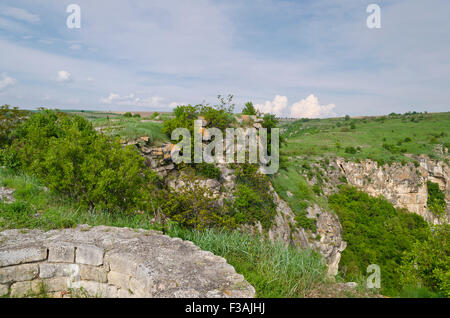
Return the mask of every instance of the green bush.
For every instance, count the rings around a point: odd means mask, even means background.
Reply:
[[[210,163],[203,162],[201,163],[195,163],[193,164],[195,169],[199,175],[207,178],[212,179],[220,180],[221,176],[221,172],[219,168],[217,168],[214,164]]]
[[[268,177],[258,172],[259,165],[244,163],[238,165],[235,172],[237,185],[235,193],[234,192],[235,200],[232,209],[239,224],[248,223],[253,224],[259,220],[266,230],[271,227],[274,218],[276,214],[276,207],[270,194],[270,189]]]
[[[242,111],[242,114],[245,115],[256,115],[257,113],[252,102],[247,102],[245,105],[245,106]]]
[[[131,112],[127,112],[123,114],[123,117],[131,118],[132,116]]]
[[[147,169],[142,158],[133,147],[122,148],[118,140],[113,140],[103,135],[99,135],[85,118],[77,116],[69,116],[63,113],[48,110],[44,110],[34,114],[16,130],[16,138],[12,148],[19,159],[24,170],[37,176],[52,190],[65,195],[76,200],[81,206],[112,211],[117,210],[131,212],[149,209],[150,198],[153,187],[157,180],[155,173]]]
[[[346,147],[345,150],[346,153],[352,154],[356,154],[357,150],[353,147]]]
[[[133,115],[134,118],[141,118],[141,115],[136,113],[136,114]]]
[[[174,117],[164,122],[163,131],[165,133],[170,137],[173,130],[177,128],[188,128],[193,138],[194,126],[194,122],[199,116],[203,116],[208,123],[206,127],[209,128],[217,128],[223,131],[227,128],[231,127],[235,120],[233,115],[234,105],[230,94],[227,99],[223,99],[219,94],[219,104],[212,106],[200,104],[194,106],[190,105],[184,106],[177,106],[174,110]]]
[[[407,212],[394,208],[392,204],[382,197],[375,198],[350,186],[342,186],[339,192],[330,196],[329,201],[330,206],[338,216],[343,228],[343,238],[347,243],[347,247],[342,254],[340,269],[346,279],[355,280],[362,275],[366,275],[366,267],[371,264],[377,264],[381,267],[382,287],[383,293],[394,295],[403,288],[397,270],[402,261],[403,252],[410,251],[417,240],[425,240],[429,232],[429,226],[419,215]]]
[[[16,107],[10,108],[10,106],[5,104],[6,105],[0,106],[0,145],[2,147],[11,143],[11,134],[13,131],[30,113],[30,111],[20,110]]]
[[[445,214],[446,205],[445,196],[444,192],[440,190],[439,185],[430,181],[427,181],[427,189],[428,193],[427,204],[428,207],[433,214],[437,216],[444,216]]]
[[[410,250],[406,251],[402,260],[402,265],[399,270],[402,283],[406,286],[424,286],[438,292],[442,296],[450,298],[450,273],[449,269],[450,259],[450,224],[439,225],[434,227],[432,232],[429,232],[427,240],[417,241]]]
[[[196,183],[194,179],[186,176],[184,180],[186,184],[175,191],[169,192],[162,204],[162,210],[163,214],[182,226],[197,229],[203,229],[213,227],[217,227],[225,229],[231,229],[235,227],[235,221],[230,215],[226,206],[221,206],[218,201],[214,199],[212,193],[207,187],[203,187]]]

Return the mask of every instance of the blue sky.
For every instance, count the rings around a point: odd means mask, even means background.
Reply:
[[[155,1],[45,0],[35,1],[3,0],[0,4],[0,102],[25,108],[40,107],[74,109],[165,111],[179,104],[215,103],[218,94],[234,94],[237,111],[247,101],[253,101],[261,110],[285,116],[306,117],[326,117],[340,115],[372,115],[411,111],[448,111],[450,92],[450,0],[398,0],[380,1],[350,0],[334,1],[206,0]],[[77,3],[81,9],[81,29],[70,29],[66,27],[67,5]],[[375,3],[381,7],[381,29],[367,29],[367,5]]]

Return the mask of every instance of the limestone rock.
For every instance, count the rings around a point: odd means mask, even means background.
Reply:
[[[0,248],[0,294],[6,294],[10,285],[12,297],[23,297],[31,292],[38,293],[43,285],[50,296],[66,297],[69,289],[77,293],[87,292],[85,296],[116,297],[185,297],[189,295],[201,297],[254,297],[255,289],[221,257],[201,250],[191,242],[171,238],[156,231],[136,230],[103,226],[91,227],[84,225],[76,228],[50,231],[31,230],[25,233],[15,230],[0,231],[0,240],[3,244]],[[50,262],[47,251],[56,245],[61,246],[73,246],[75,250],[74,263],[60,263]]]

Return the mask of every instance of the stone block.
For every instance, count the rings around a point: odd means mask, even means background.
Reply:
[[[94,246],[86,245],[82,245],[77,247],[76,252],[76,263],[97,266],[99,266],[103,264],[104,249]]]
[[[0,284],[0,297],[1,297],[8,294],[9,288],[9,286],[4,284]]]
[[[75,259],[75,248],[74,246],[70,244],[60,243],[55,243],[57,244],[52,244],[48,246],[49,253],[48,254],[48,261],[57,263],[58,262],[69,263],[73,263]]]
[[[79,276],[80,268],[79,270],[79,265],[75,264],[48,263],[42,263],[40,264],[39,265],[39,277],[45,279],[43,278],[64,277],[68,277]]]
[[[42,280],[43,283],[47,292],[55,292],[64,291],[68,290],[68,278],[62,277],[53,277],[55,278],[51,278]]]
[[[0,250],[0,267],[15,265],[32,262],[44,260],[47,258],[47,248],[43,247],[33,246],[28,246],[30,247],[25,247],[6,250]]]
[[[12,266],[8,267],[0,268],[0,283],[8,283],[24,281],[31,280],[37,277],[39,272],[39,268],[37,264],[24,264],[20,265]]]
[[[136,276],[137,263],[134,259],[132,255],[129,255],[125,253],[110,253],[112,254],[108,254],[105,258],[107,260],[110,270],[113,271],[118,272],[132,276]]]
[[[82,296],[93,297],[113,298],[117,298],[118,296],[118,291],[117,287],[103,283],[100,283],[92,281],[87,281],[83,280],[82,279],[76,287],[82,289],[88,294],[86,295],[81,294]]]
[[[23,297],[32,294],[36,294],[40,292],[42,287],[43,282],[39,280],[35,280],[31,281],[17,282],[11,285],[11,292],[10,296],[13,297]]]
[[[127,290],[130,288],[130,280],[131,276],[117,272],[113,271],[110,271],[108,274],[108,283]]]
[[[104,269],[100,267],[96,267],[85,265],[81,265],[80,268],[80,275],[82,280],[93,281],[99,282],[102,283],[106,283],[108,280],[107,275],[107,271]]]

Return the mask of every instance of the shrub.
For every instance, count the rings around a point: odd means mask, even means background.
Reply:
[[[247,102],[245,105],[245,106],[242,111],[242,114],[247,115],[256,115],[257,113],[252,102]]]
[[[353,147],[346,147],[345,150],[346,153],[352,154],[356,154],[357,150]]]
[[[445,215],[445,211],[446,205],[445,196],[444,192],[440,190],[439,185],[430,181],[427,181],[427,190],[428,192],[427,205],[431,212],[437,216],[441,216]]]
[[[162,207],[163,214],[179,224],[186,227],[200,229],[215,227],[230,229],[235,227],[235,221],[230,215],[226,206],[221,206],[218,201],[214,199],[212,193],[207,187],[203,187],[196,183],[193,178],[185,177],[186,184],[175,191],[168,193],[166,198],[163,202]]]
[[[329,201],[330,206],[338,216],[343,228],[343,238],[348,244],[342,255],[340,266],[342,273],[346,279],[354,280],[365,274],[367,266],[371,264],[377,264],[381,267],[382,287],[382,292],[392,295],[401,290],[402,286],[397,270],[401,263],[403,252],[409,251],[417,240],[425,240],[429,232],[429,225],[418,215],[394,208],[392,204],[382,197],[375,198],[350,186],[342,186],[339,192],[330,196]]]
[[[198,174],[204,177],[212,179],[220,180],[221,176],[221,172],[219,168],[217,168],[214,164],[210,163],[202,162],[203,163],[198,163],[194,164],[194,167]]]
[[[123,117],[131,118],[132,116],[131,112],[127,112],[123,114]]]
[[[276,213],[276,206],[272,199],[268,177],[258,172],[259,165],[244,163],[238,166],[235,171],[237,187],[234,194],[235,198],[234,204],[232,208],[239,223],[255,223],[256,221],[260,221],[263,227],[267,230],[271,225]]]
[[[219,96],[219,104],[214,106],[204,105],[200,104],[194,106],[190,105],[184,106],[177,106],[174,110],[175,117],[164,122],[163,128],[163,132],[170,136],[173,130],[177,128],[188,128],[193,136],[194,122],[199,116],[203,116],[208,123],[207,128],[213,127],[220,129],[224,132],[226,128],[229,128],[235,120],[233,115],[234,105],[232,102],[232,97],[230,94],[227,100]]]
[[[402,261],[402,265],[399,270],[402,283],[406,286],[414,286],[421,285],[436,291],[442,296],[450,298],[450,272],[448,267],[450,263],[450,227],[448,224],[440,225],[434,227],[432,232],[429,232],[427,240],[417,241],[410,250],[405,252]]]
[[[141,115],[136,113],[136,114],[133,115],[134,118],[141,118]]]
[[[17,139],[13,142],[13,149],[20,161],[24,170],[37,176],[52,190],[65,195],[76,200],[81,206],[112,211],[117,210],[129,212],[133,212],[150,208],[150,196],[157,179],[156,175],[145,167],[144,160],[133,147],[122,148],[118,140],[112,140],[105,136],[97,134],[90,123],[83,117],[66,115],[55,111],[44,110],[32,115],[16,132]]]
[[[6,105],[0,106],[0,146],[7,145],[11,143],[11,134],[13,131],[30,113],[30,111],[20,110],[16,107],[10,108],[10,106],[5,104]]]

